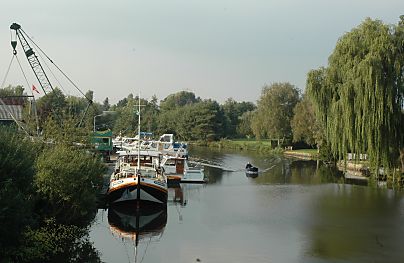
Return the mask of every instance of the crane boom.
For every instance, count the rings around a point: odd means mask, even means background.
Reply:
[[[25,54],[33,71],[45,94],[46,94],[54,90],[51,83],[48,78],[38,58],[26,39],[25,34],[22,30],[20,25],[14,22],[10,27],[11,30],[15,30],[17,36],[21,44]],[[16,40],[12,41],[13,51],[15,55],[17,51],[15,48],[16,46]]]
[[[19,24],[13,23],[10,27],[10,29],[15,31],[15,39],[12,38],[11,43],[13,50],[13,54],[16,55],[17,53],[16,49],[17,43],[17,36],[22,46],[23,50],[36,77],[45,95],[55,90],[54,89],[45,72],[39,60],[34,51],[30,45],[28,39],[56,68],[87,100],[88,104],[78,125],[80,128],[87,114],[89,108],[93,103],[93,101],[85,95],[73,81],[55,64],[53,60],[48,57],[42,50],[24,31]]]

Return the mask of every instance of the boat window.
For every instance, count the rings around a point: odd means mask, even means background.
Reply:
[[[175,166],[175,160],[173,159],[168,159],[165,164],[165,165],[170,166]]]

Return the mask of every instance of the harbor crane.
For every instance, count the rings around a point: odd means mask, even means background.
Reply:
[[[14,23],[10,26],[10,30],[15,31],[15,37],[11,39],[11,43],[13,50],[13,55],[16,56],[18,51],[16,50],[17,44],[17,38],[21,44],[22,48],[31,68],[33,71],[45,95],[45,96],[54,90],[52,85],[39,60],[37,55],[31,46],[35,46],[61,73],[87,100],[88,104],[82,117],[78,125],[80,127],[87,113],[90,106],[92,105],[93,101],[85,95],[71,79],[57,66],[54,62],[28,35],[22,28],[20,24]]]

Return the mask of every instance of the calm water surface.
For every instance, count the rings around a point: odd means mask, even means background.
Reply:
[[[209,183],[205,185],[183,185],[179,188],[169,188],[169,202],[166,210],[144,212],[141,216],[132,211],[122,210],[117,211],[99,210],[95,222],[91,227],[90,238],[101,254],[101,259],[106,262],[286,262],[404,262],[404,195],[390,190],[345,184],[343,178],[334,171],[313,162],[294,160],[242,152],[221,151],[201,148],[191,150],[191,155],[232,169],[237,172],[227,172],[214,168],[206,168],[205,173],[209,178]],[[264,171],[256,178],[246,178],[243,167],[248,160]],[[140,228],[140,234],[134,231]]]

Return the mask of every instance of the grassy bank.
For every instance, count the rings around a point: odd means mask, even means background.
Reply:
[[[211,147],[211,148],[228,149],[243,150],[260,152],[265,153],[270,153],[268,152],[275,153],[273,152],[281,153],[284,151],[280,148],[276,147],[277,144],[268,140],[252,140],[244,139],[233,140],[223,139],[219,141],[214,141],[208,142],[204,141],[194,142],[195,145]]]
[[[271,140],[264,140],[242,139],[235,139],[233,140],[223,139],[219,141],[210,141],[212,142],[202,141],[192,142],[191,144],[200,146],[204,146],[213,148],[226,149],[253,151],[264,153],[276,153],[283,154],[286,156],[294,157],[304,159],[318,159],[318,154],[317,149],[309,149],[289,150],[285,150],[282,146],[278,147],[277,141]]]
[[[285,156],[290,156],[298,158],[307,159],[318,159],[318,153],[317,149],[300,149],[296,150],[285,150],[284,153]]]

